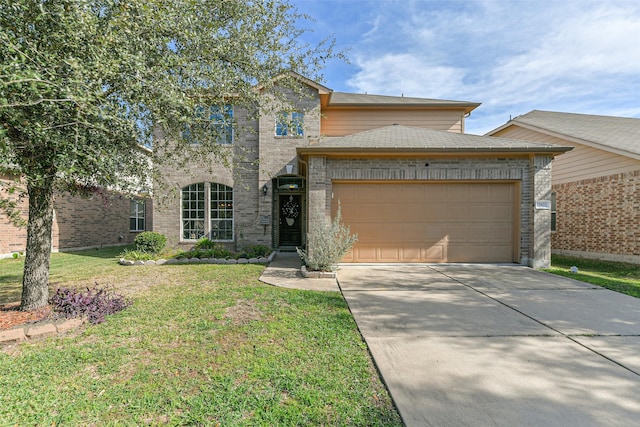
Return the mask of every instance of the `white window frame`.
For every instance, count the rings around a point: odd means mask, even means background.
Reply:
[[[209,107],[209,115],[208,119],[205,119],[205,107],[198,107],[196,115],[202,122],[198,125],[204,128],[210,127],[217,128],[216,133],[218,136],[216,143],[222,145],[232,145],[234,141],[233,119],[234,115],[233,105],[227,104],[221,107],[219,106],[213,106]],[[182,137],[188,141],[191,145],[197,145],[202,143],[198,140],[192,138],[190,127],[187,125],[182,133]]]
[[[282,111],[276,115],[275,130],[275,137],[281,137],[299,138],[304,136],[304,119],[305,115],[304,112],[298,111],[289,112],[287,111]]]
[[[130,199],[130,222],[129,226],[130,232],[140,232],[145,231],[146,223],[146,209],[144,200],[136,199]],[[136,225],[132,228],[132,224]]]
[[[233,199],[233,188],[222,183],[208,182],[196,182],[181,188],[180,209],[180,241],[189,242],[194,242],[204,237],[209,237],[212,241],[223,242],[234,242],[234,237],[235,223],[234,219],[235,215]],[[202,185],[204,196],[204,213],[197,203],[201,201],[190,197],[188,201],[190,205],[185,211],[185,190],[190,194],[200,192],[200,190],[194,190],[190,187]],[[230,193],[231,200],[224,199],[225,205],[222,209],[216,208],[213,203],[213,194],[220,194],[222,189],[225,194]],[[223,230],[228,233],[221,239],[214,237],[214,230],[218,229],[217,225],[227,221],[231,222],[230,230],[227,226]],[[190,230],[185,228],[187,221],[196,221],[202,224],[201,228],[199,227],[193,229],[196,233],[190,233],[188,236],[184,234]],[[195,212],[195,215],[190,215],[185,220],[185,212]],[[217,199],[214,201],[218,202],[221,200]]]
[[[181,241],[196,241],[207,235],[205,229],[206,223],[206,214],[207,210],[206,197],[207,189],[204,182],[189,184],[181,189],[180,208],[180,231]],[[190,195],[203,192],[203,197],[200,201],[197,196],[194,200],[192,197],[185,201],[185,192]],[[201,231],[202,235],[200,235],[200,227],[191,227],[185,228],[186,222],[200,223],[202,223]],[[201,208],[197,205],[201,200],[204,206]],[[185,202],[189,202],[189,206],[186,210],[184,205]],[[187,219],[185,217],[185,212],[189,212],[190,214]],[[202,184],[202,190],[196,187]],[[202,211],[202,217],[198,216],[200,211]],[[185,233],[189,233],[189,237],[185,236]]]
[[[234,233],[234,215],[233,188],[223,184],[211,182],[210,185],[209,197],[210,209],[210,222],[209,237],[212,241],[227,242],[232,242]],[[222,230],[225,235],[222,239],[219,235],[215,236],[216,230]],[[220,229],[220,225],[230,223],[230,227],[225,227]],[[218,196],[214,201],[214,193]],[[218,197],[224,193],[224,198]],[[230,198],[226,198],[229,194]]]

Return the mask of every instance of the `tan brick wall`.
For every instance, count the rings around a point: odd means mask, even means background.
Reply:
[[[622,173],[563,184],[554,185],[552,190],[556,193],[557,207],[557,231],[552,234],[552,247],[555,252],[562,252],[574,255],[640,263],[640,171]]]
[[[320,156],[311,156],[308,161],[309,167],[309,199],[308,203],[309,221],[309,229],[313,227],[314,222],[330,218],[331,210],[332,180],[365,181],[382,181],[386,180],[401,181],[408,180],[431,181],[472,181],[481,180],[486,182],[493,180],[518,182],[520,190],[520,262],[525,265],[540,267],[548,266],[550,261],[550,211],[535,210],[535,200],[547,200],[550,194],[551,184],[551,157],[544,156],[536,157],[532,162],[528,158],[500,159],[466,159],[462,158],[450,159],[416,158],[409,159],[326,159]]]
[[[71,196],[67,194],[57,193],[54,197],[54,213],[52,237],[52,247],[54,251],[62,251],[76,249],[121,245],[133,242],[137,233],[129,231],[130,217],[130,198],[114,193],[107,193],[104,198],[97,194],[90,197]],[[3,215],[0,224],[0,257],[10,256],[12,252],[23,252],[26,248],[26,227],[16,228]],[[146,229],[151,230],[153,221],[152,214],[153,209],[151,200],[146,200]],[[28,202],[25,197],[21,204],[25,220],[28,219]]]
[[[10,256],[13,252],[24,252],[26,245],[26,238],[27,234],[26,227],[19,228],[14,226],[7,217],[4,212],[0,211],[0,257]],[[4,186],[0,182],[0,198],[18,202],[18,209],[23,220],[26,222],[28,218],[28,202],[25,198],[19,199],[16,194],[9,194]],[[8,183],[8,179],[2,181]]]
[[[248,245],[257,244],[272,246],[273,223],[276,219],[273,214],[273,178],[286,173],[286,164],[294,165],[293,174],[298,174],[296,147],[308,145],[309,139],[318,138],[320,123],[319,97],[316,91],[311,91],[302,99],[290,92],[290,98],[296,110],[305,112],[304,123],[305,136],[301,137],[275,137],[276,115],[283,109],[275,104],[264,112],[258,120],[252,120],[246,112],[239,109],[234,109],[234,116],[238,125],[234,131],[232,170],[225,168],[218,159],[211,158],[208,165],[194,164],[186,171],[168,167],[164,169],[164,180],[170,185],[166,188],[154,187],[155,215],[154,230],[165,235],[172,246],[192,246],[194,242],[181,240],[181,212],[180,201],[182,188],[190,184],[201,182],[217,182],[233,187],[234,193],[234,241],[226,245],[238,250]],[[260,222],[263,217],[267,217],[270,222],[266,226]],[[266,184],[268,188],[267,196],[263,195],[262,188]]]

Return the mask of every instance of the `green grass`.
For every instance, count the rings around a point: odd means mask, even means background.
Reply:
[[[640,298],[640,265],[569,257],[553,255],[551,268],[545,271],[572,278],[599,286],[618,292]],[[578,273],[571,273],[569,269],[573,266],[578,267]]]
[[[119,246],[100,249],[95,249],[83,251],[52,254],[50,264],[50,292],[61,286],[90,286],[97,282],[102,285],[128,275],[132,270],[123,269],[116,261],[126,247]],[[0,305],[9,302],[19,301],[21,294],[22,279],[24,266],[24,257],[16,259],[10,258],[0,260]]]
[[[111,285],[133,297],[135,305],[71,337],[58,337],[21,345],[0,353],[0,425],[192,425],[254,426],[259,425],[313,425],[398,426],[403,425],[380,379],[345,302],[339,293],[325,293],[283,289],[262,284],[257,280],[264,267],[255,265],[182,265],[143,267],[123,267],[115,263],[119,250],[53,255],[52,274],[61,284],[88,285],[97,282]],[[0,286],[15,287],[18,262],[2,260]]]

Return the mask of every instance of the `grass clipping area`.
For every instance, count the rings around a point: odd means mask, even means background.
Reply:
[[[181,265],[134,269],[120,266],[112,270],[106,263],[116,260],[106,259],[100,274],[86,273],[93,280],[129,291],[135,303],[124,311],[108,317],[105,323],[93,326],[72,337],[59,337],[18,346],[0,353],[0,419],[7,425],[329,425],[391,426],[402,424],[387,392],[381,382],[346,304],[340,294],[281,289],[265,285],[256,280],[264,267],[253,265]],[[65,273],[60,269],[55,275],[63,280]]]
[[[551,268],[544,270],[549,272],[596,285],[618,292],[640,298],[640,265],[634,264],[577,258],[563,256],[553,255]],[[578,268],[578,273],[572,273],[570,268],[574,266]]]

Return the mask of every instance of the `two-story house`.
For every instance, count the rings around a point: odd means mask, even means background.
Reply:
[[[165,181],[171,183],[172,188],[154,189],[154,231],[164,233],[173,244],[192,245],[203,236],[237,248],[261,243],[278,250],[292,250],[306,245],[306,233],[322,222],[330,219],[341,204],[343,220],[360,239],[345,261],[358,262],[514,262],[537,267],[549,265],[550,256],[550,231],[551,167],[554,157],[570,149],[562,146],[464,134],[464,120],[480,104],[471,102],[335,92],[319,83],[297,76],[307,96],[291,93],[289,105],[275,105],[254,119],[239,109],[229,108],[236,124],[219,143],[227,144],[234,154],[232,166],[195,164],[187,171],[175,169],[166,170]]]

